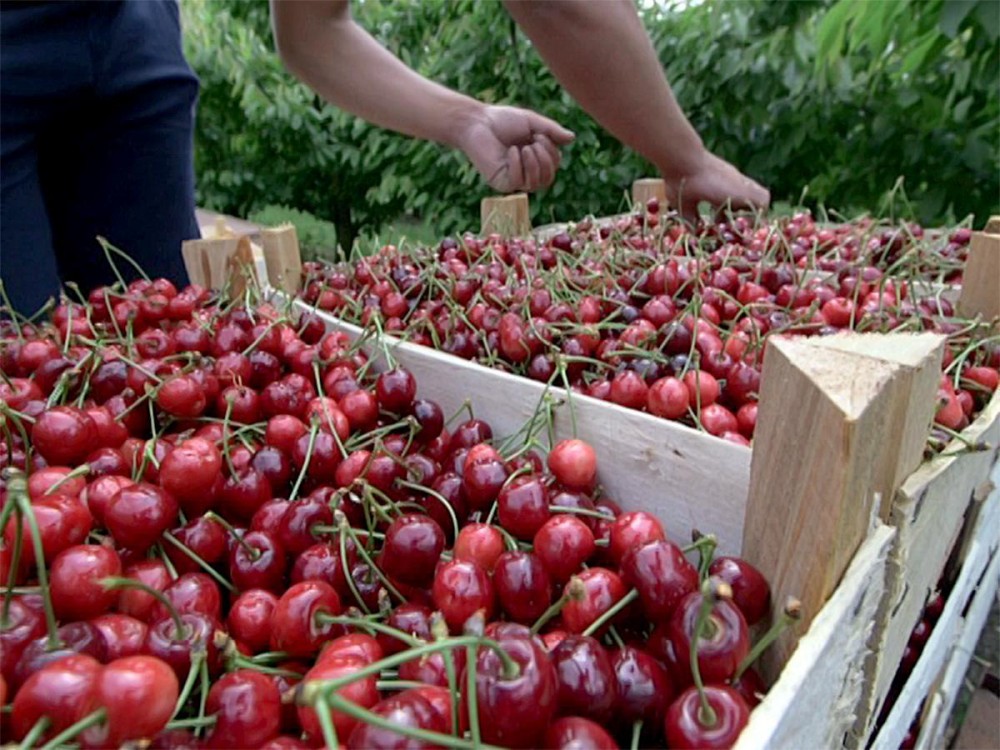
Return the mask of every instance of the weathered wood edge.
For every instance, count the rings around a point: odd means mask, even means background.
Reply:
[[[801,638],[777,681],[759,706],[755,708],[734,750],[753,750],[758,748],[800,750],[804,748],[839,747],[854,720],[854,712],[861,695],[861,665],[873,619],[884,588],[886,558],[896,530],[879,523],[858,550],[837,589],[814,619],[808,631]]]
[[[970,545],[969,554],[953,587],[944,610],[928,640],[913,672],[900,694],[882,729],[875,738],[870,750],[896,750],[901,742],[921,703],[940,674],[942,665],[954,656],[964,659],[967,667],[969,654],[958,654],[955,650],[963,625],[972,628],[971,617],[962,618],[962,613],[969,601],[970,596],[982,579],[984,571],[990,565],[996,571],[997,550],[1000,545],[1000,489],[994,489],[984,506],[977,525],[974,544]],[[983,581],[982,589],[993,589],[988,579]],[[1000,466],[993,473],[1000,480]]]

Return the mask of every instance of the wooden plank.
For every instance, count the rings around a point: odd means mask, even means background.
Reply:
[[[946,669],[941,680],[942,668],[953,658],[964,660],[965,664],[957,680],[961,680],[973,648],[963,653],[955,647],[962,642],[964,626],[969,625],[977,638],[982,626],[973,621],[980,614],[972,609],[963,619],[963,613],[977,588],[988,591],[995,590],[1000,542],[1000,490],[994,490],[981,514],[975,538],[943,611],[910,677],[900,694],[883,727],[871,745],[872,750],[895,750],[899,745],[920,705],[934,684],[940,682],[940,689],[946,692],[946,701],[953,704],[955,691],[953,687],[958,669],[953,670],[950,679]],[[994,477],[1000,482],[1000,467],[994,470]],[[930,732],[935,732],[932,721]]]
[[[644,210],[649,200],[655,198],[659,203],[661,209],[665,209],[667,206],[666,182],[662,179],[656,178],[645,178],[636,180],[632,183],[631,194],[633,207],[638,210]]]
[[[248,285],[265,286],[268,280],[261,249],[252,243],[247,235],[191,240],[182,242],[182,255],[190,281],[208,288],[225,291],[232,297],[241,296]]]
[[[903,334],[884,336],[871,355],[820,345],[812,339],[771,338],[765,356],[742,553],[759,567],[770,582],[776,603],[794,595],[803,602],[803,623],[777,641],[761,665],[766,676],[775,677],[793,647],[796,635],[801,633],[831,595],[879,511],[881,498],[895,490],[888,482],[898,473],[898,466],[911,464],[911,458],[900,454],[901,447],[916,445],[915,437],[888,432],[889,428],[917,429],[921,424],[908,418],[909,400],[924,374],[925,360],[940,361],[940,339]]]
[[[1000,316],[1000,234],[990,234],[983,232],[973,232],[968,257],[963,274],[962,292],[959,299],[958,310],[962,316],[972,318],[980,315],[985,320],[997,320]]]
[[[859,549],[836,591],[815,617],[808,632],[801,638],[780,676],[759,706],[755,708],[734,750],[802,750],[806,748],[831,748],[843,746],[843,737],[853,723],[855,706],[861,694],[862,673],[861,667],[872,622],[884,589],[886,557],[896,531],[878,522],[876,527]]]
[[[905,481],[896,494],[889,522],[899,530],[889,558],[889,574],[886,595],[879,618],[880,630],[874,634],[873,651],[876,657],[870,666],[869,690],[859,717],[858,735],[864,737],[869,734],[885,700],[911,631],[920,618],[923,607],[935,589],[955,545],[967,545],[973,538],[974,525],[969,527],[968,539],[962,539],[963,518],[979,509],[973,500],[1000,463],[1000,395],[998,391],[979,416],[961,435],[968,443],[989,446],[987,450],[968,452],[965,444],[956,439],[940,455],[925,463]],[[960,560],[968,554],[959,548]]]
[[[261,229],[262,246],[270,283],[277,288],[289,294],[296,294],[302,286],[302,265],[300,248],[295,227],[289,223],[277,227]]]
[[[556,439],[574,436],[574,412],[577,437],[589,442],[597,453],[600,478],[607,494],[629,510],[646,510],[658,516],[673,539],[686,540],[694,527],[717,535],[720,551],[737,554],[740,549],[750,467],[750,449],[648,414],[556,388],[507,373],[495,370],[425,347],[403,342],[388,336],[384,338],[398,364],[410,370],[418,381],[421,396],[438,401],[446,413],[457,411],[471,394],[474,409],[487,415],[498,435],[511,434],[528,422],[545,396],[551,398]],[[316,310],[328,328],[345,331],[355,339],[364,334],[361,329]],[[378,348],[371,347],[371,355],[385,366]],[[305,303],[295,301],[300,310],[314,310]]]
[[[988,234],[1000,234],[1000,215],[994,215],[989,218],[982,231]]]
[[[531,232],[530,209],[527,193],[516,193],[514,194],[484,198],[481,202],[481,234],[484,236],[495,233],[507,236],[529,236]]]

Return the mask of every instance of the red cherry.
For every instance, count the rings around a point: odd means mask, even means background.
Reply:
[[[475,681],[482,742],[516,748],[538,747],[558,708],[558,686],[555,670],[541,646],[529,638],[501,638],[499,644],[518,667],[516,676],[506,676],[503,663],[493,649],[480,649],[474,666],[476,671]],[[460,684],[465,684],[463,675]]]
[[[229,556],[230,579],[239,590],[258,588],[276,592],[283,589],[287,562],[284,550],[273,534],[263,531],[250,531],[242,535],[242,543],[233,544]]]
[[[387,411],[397,413],[407,413],[413,403],[416,392],[416,382],[412,374],[401,368],[396,368],[379,374],[376,383],[376,395],[379,405]]]
[[[226,622],[230,635],[239,642],[243,643],[254,653],[265,651],[269,646],[271,634],[271,625],[273,613],[278,603],[278,598],[273,593],[260,589],[250,589],[240,594],[232,604]]]
[[[290,586],[280,598],[271,616],[271,632],[270,641],[272,650],[285,652],[293,657],[310,657],[317,654],[323,642],[338,628],[316,617],[321,614],[332,616],[338,615],[341,610],[340,598],[331,586],[320,581],[307,581]]]
[[[549,654],[557,676],[559,712],[564,715],[588,714],[601,723],[605,723],[610,719],[615,702],[615,681],[611,661],[605,649],[596,639],[584,636],[568,635]]]
[[[162,561],[150,559],[141,561],[130,566],[124,570],[124,577],[134,579],[158,591],[165,589],[172,579],[166,566]],[[156,601],[152,595],[139,589],[124,588],[118,592],[118,611],[132,616],[148,623]]]
[[[749,651],[749,631],[745,620],[737,606],[727,599],[719,599],[712,607],[704,632],[697,638],[697,656],[700,675],[704,683],[723,683],[735,674],[737,668]],[[699,590],[686,595],[677,606],[667,625],[667,633],[677,659],[676,664],[670,665],[674,675],[683,684],[690,684],[692,680],[689,655],[696,625],[703,598]]]
[[[328,502],[317,497],[308,498],[289,504],[281,519],[278,529],[278,539],[286,551],[292,555],[297,555],[314,545],[317,541],[313,528],[317,525],[331,526],[333,522],[333,513]]]
[[[450,720],[446,720],[437,708],[424,695],[421,689],[409,689],[391,697],[382,700],[371,706],[371,711],[382,719],[387,724],[379,726],[368,723],[358,723],[348,738],[346,746],[349,750],[384,750],[392,748],[422,747],[424,745],[388,728],[394,726],[444,733]]]
[[[613,562],[619,565],[627,552],[648,542],[666,540],[666,535],[659,520],[650,514],[643,511],[634,511],[618,516],[611,524],[609,543],[607,554]]]
[[[206,714],[215,716],[216,720],[206,742],[209,747],[227,748],[238,747],[248,748],[257,747],[278,735],[281,728],[281,697],[273,680],[261,673],[248,669],[241,669],[223,675],[214,683],[209,691],[206,706]]]
[[[102,615],[90,621],[92,625],[98,629],[105,643],[107,659],[111,661],[121,658],[138,655],[142,653],[148,630],[147,624],[133,617],[117,613]]]
[[[565,628],[572,634],[578,634],[584,631],[615,604],[627,594],[627,587],[620,577],[612,571],[602,567],[592,567],[585,570],[577,576],[584,589],[583,599],[579,601],[571,599],[564,606],[561,613]]]
[[[644,613],[654,623],[668,620],[683,598],[698,590],[699,578],[697,570],[687,561],[679,547],[668,541],[661,540],[649,542],[631,549],[625,555],[620,566],[626,582],[637,589]]]
[[[157,391],[156,398],[156,405],[167,413],[178,418],[190,419],[200,416],[205,410],[207,401],[205,392],[193,375],[179,375],[164,381]]]
[[[96,693],[97,703],[106,710],[105,721],[84,731],[83,738],[87,744],[117,747],[128,741],[154,736],[164,728],[173,714],[179,695],[178,678],[167,664],[152,656],[140,655],[118,659],[105,666],[98,679]]]
[[[431,609],[424,605],[407,602],[392,609],[387,619],[386,624],[395,629],[419,639],[428,641],[432,639],[431,628]],[[405,650],[407,643],[386,633],[379,633],[377,637],[378,642],[387,656]]]
[[[674,377],[665,377],[656,381],[650,386],[647,396],[646,406],[649,412],[655,415],[669,419],[678,419],[687,414],[690,402],[690,393],[685,383]]]
[[[110,610],[118,596],[117,592],[102,586],[101,581],[105,577],[121,575],[121,559],[113,549],[98,545],[77,545],[64,550],[52,561],[49,573],[50,592],[56,615],[63,620],[81,620],[90,619]]]
[[[180,680],[185,680],[191,668],[192,653],[200,653],[205,660],[211,672],[217,672],[220,665],[220,656],[215,636],[216,622],[198,613],[184,613],[179,616],[182,626],[180,631],[171,617],[152,622],[147,633],[144,652],[166,662]]]
[[[616,750],[619,746],[601,725],[588,719],[578,716],[566,716],[558,719],[551,724],[546,731],[544,738],[544,747],[556,750]]]
[[[749,626],[753,626],[764,618],[770,610],[770,588],[762,573],[743,559],[734,557],[721,556],[714,559],[709,568],[709,574],[729,584],[733,592],[732,601],[741,611]]]
[[[178,508],[177,502],[169,493],[157,486],[145,483],[141,483],[121,489],[111,500],[105,512],[105,524],[119,545],[137,552],[143,552],[160,539],[162,533],[171,527],[177,520]]]
[[[547,461],[548,467],[559,483],[569,489],[585,491],[591,488],[596,478],[596,454],[590,445],[581,440],[572,439],[560,441],[550,452]]]
[[[663,724],[669,748],[729,748],[735,744],[749,717],[749,711],[741,696],[729,687],[708,684],[704,689],[706,699],[714,714],[714,721],[710,722],[703,714],[699,692],[695,687],[688,688],[670,705]]]
[[[534,536],[533,549],[552,579],[559,584],[569,580],[570,576],[581,569],[582,565],[591,558],[596,548],[593,531],[585,523],[575,516],[567,514],[558,514],[546,521]]]
[[[487,573],[474,562],[466,560],[451,560],[441,565],[436,573],[432,589],[434,604],[441,612],[450,629],[455,632],[460,632],[466,621],[480,610],[484,611],[484,619],[488,621],[492,618],[495,605],[495,594],[493,585]]]
[[[530,475],[515,478],[504,486],[497,499],[499,520],[501,525],[518,539],[527,540],[532,538],[550,516],[546,490],[539,477]]]
[[[197,613],[217,622],[221,617],[221,594],[214,580],[205,573],[191,572],[182,575],[168,584],[161,592],[178,613]],[[169,616],[169,612],[160,602],[153,606],[150,618],[153,622]]]
[[[651,727],[659,727],[676,692],[667,670],[650,654],[632,646],[624,646],[610,655],[614,679],[614,714],[617,721],[625,727],[640,719]]]
[[[93,419],[84,411],[75,407],[59,406],[47,410],[40,415],[32,427],[31,434],[32,445],[50,464],[75,466],[80,463],[94,448],[98,441],[98,431]]]
[[[430,585],[433,581],[435,570],[445,545],[445,536],[439,524],[428,516],[408,514],[394,519],[386,531],[381,560],[381,565],[384,571],[398,581],[412,586],[423,587]]]
[[[12,731],[15,738],[22,739],[41,718],[48,717],[50,724],[41,738],[51,738],[89,714],[96,708],[96,688],[102,665],[91,656],[79,654],[66,656],[43,666],[28,678],[15,694],[11,717]]]
[[[311,682],[337,679],[353,674],[366,666],[366,662],[359,658],[345,657],[326,660],[310,669],[303,678],[302,686],[308,686]],[[344,699],[364,708],[373,708],[380,698],[377,688],[375,674],[354,680],[335,692]],[[315,710],[310,706],[299,706],[297,710],[301,726],[307,737],[320,742],[323,735]],[[352,717],[340,711],[332,710],[331,716],[337,737],[347,737],[359,722]]]
[[[509,551],[501,554],[496,563],[493,575],[493,583],[501,606],[511,619],[519,623],[531,624],[541,616],[549,607],[552,601],[552,585],[548,574],[540,559],[532,553],[519,551]]]

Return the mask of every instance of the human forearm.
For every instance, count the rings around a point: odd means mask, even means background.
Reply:
[[[481,103],[422,77],[407,67],[351,19],[346,0],[323,2],[315,0],[271,0],[275,37],[282,60],[295,75],[330,103],[375,124],[412,136],[455,146],[468,121],[480,115],[484,107]]]
[[[586,111],[619,139],[655,164],[669,178],[681,178],[696,171],[704,153],[702,142],[676,102],[651,43],[631,0],[505,0],[505,6],[561,83]]]

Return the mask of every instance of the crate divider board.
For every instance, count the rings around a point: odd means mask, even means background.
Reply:
[[[383,340],[398,363],[412,372],[418,383],[418,396],[438,401],[446,413],[458,411],[467,395],[476,392],[481,409],[486,409],[497,435],[511,435],[527,423],[544,397],[551,398],[557,439],[574,436],[570,411],[575,409],[577,436],[589,442],[597,451],[599,472],[606,466],[604,486],[609,496],[627,510],[646,510],[660,517],[670,538],[686,541],[695,527],[718,536],[720,553],[738,553],[741,544],[746,492],[749,480],[750,450],[658,417],[566,391],[508,373],[483,367],[432,349],[385,336]],[[316,313],[329,329],[341,330],[356,339],[364,335],[363,330],[297,300],[294,304],[300,311]],[[371,356],[383,358],[379,347],[369,347]]]
[[[926,695],[930,699],[923,716],[928,722],[921,733],[918,747],[936,747],[965,673],[992,599],[996,594],[1000,560],[1000,489],[994,486],[979,515],[973,539],[943,612],[929,638],[911,676],[903,688],[882,729],[874,739],[871,750],[894,750],[898,748]],[[993,467],[993,481],[1000,484],[1000,464]],[[967,613],[962,616],[971,598],[972,604]]]

